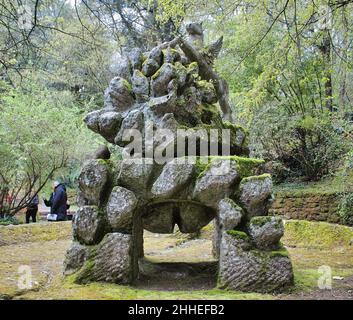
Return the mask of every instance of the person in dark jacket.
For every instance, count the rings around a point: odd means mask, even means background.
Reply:
[[[30,218],[32,218],[32,222],[35,223],[36,221],[36,216],[38,211],[39,199],[38,195],[35,195],[31,200],[27,207],[26,214],[26,223],[29,224],[30,222]]]
[[[51,196],[49,200],[44,199],[46,206],[51,207],[50,215],[54,215],[53,214],[57,215],[56,221],[65,221],[67,217],[67,209],[68,207],[67,202],[67,198],[66,189],[64,185],[57,181],[55,181],[53,187],[54,185],[54,191]]]

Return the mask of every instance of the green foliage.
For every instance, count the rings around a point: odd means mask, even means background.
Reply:
[[[0,195],[1,205],[8,195],[17,200],[6,207],[5,214],[14,213],[26,206],[27,202],[34,192],[40,191],[59,169],[67,168],[74,161],[81,161],[89,151],[93,139],[81,120],[82,112],[78,107],[72,94],[67,91],[54,91],[35,85],[30,81],[23,91],[10,89],[3,95],[0,106],[2,116],[0,124],[0,178],[1,184]],[[3,211],[6,206],[0,205]]]
[[[345,3],[341,5],[329,2],[333,12],[332,27],[328,30],[319,27],[317,18],[319,7],[328,4],[326,0],[310,1],[231,0],[217,1],[162,0],[117,1],[100,6],[91,1],[72,4],[64,0],[37,2],[37,24],[32,31],[19,29],[16,15],[8,15],[18,4],[4,2],[0,9],[0,40],[1,45],[0,76],[6,82],[0,82],[0,93],[6,92],[3,102],[18,105],[19,112],[5,115],[10,127],[17,114],[24,122],[18,123],[19,133],[14,148],[11,142],[15,140],[15,126],[7,130],[13,134],[1,147],[1,154],[7,154],[5,162],[13,172],[18,167],[28,151],[38,159],[43,155],[44,148],[53,147],[61,139],[58,131],[62,130],[62,136],[68,137],[65,149],[81,152],[87,140],[94,141],[90,133],[77,135],[84,143],[77,145],[73,136],[67,136],[68,131],[83,130],[81,119],[88,111],[103,106],[103,91],[119,66],[124,48],[138,47],[146,50],[157,43],[170,40],[181,32],[186,22],[203,22],[206,45],[223,35],[224,45],[215,66],[217,70],[229,83],[231,96],[236,108],[237,121],[249,130],[253,156],[263,158],[271,162],[271,170],[277,180],[303,176],[307,180],[319,179],[335,169],[346,152],[352,149],[352,123],[347,122],[352,116],[352,46],[353,32],[349,22],[353,12],[352,7]],[[69,155],[68,168],[58,172],[61,179],[73,186],[78,174],[80,161]],[[219,121],[218,112],[205,105],[202,110],[206,123]],[[31,103],[34,117],[43,114],[42,121],[30,119],[29,112],[24,117],[27,101]],[[41,143],[36,142],[42,131],[47,131],[47,140]],[[41,129],[35,135],[29,128],[28,122]],[[56,130],[46,124],[52,122],[60,129]],[[235,133],[237,129],[231,122],[228,127]],[[41,161],[47,164],[50,152]],[[189,71],[198,66],[192,63]],[[35,3],[29,3],[32,10]],[[51,158],[59,159],[57,154]],[[28,83],[36,84],[32,88]]]
[[[339,213],[342,218],[342,219],[345,224],[353,226],[353,193],[347,193],[349,194],[344,194],[342,197],[339,209]]]
[[[312,115],[288,115],[285,110],[275,107],[269,107],[260,111],[253,119],[250,130],[253,134],[253,138],[257,149],[255,154],[269,160],[278,162],[283,166],[278,166],[278,172],[274,171],[276,178],[283,178],[303,176],[308,180],[316,180],[327,174],[332,170],[336,168],[337,161],[341,159],[349,149],[351,143],[344,138],[343,132],[348,129],[346,123],[342,120],[335,118],[328,112],[312,111]]]
[[[12,216],[7,216],[3,218],[0,218],[0,226],[14,225],[18,225],[19,223],[19,222],[16,217]]]
[[[353,35],[347,20],[352,13],[352,8],[348,6],[337,8],[331,3],[333,14],[332,27],[328,31],[319,27],[317,20],[313,21],[313,16],[317,16],[320,5],[327,5],[326,1],[319,1],[315,4],[304,0],[296,1],[256,1],[248,0],[241,3],[225,1],[219,10],[212,11],[216,3],[209,2],[206,11],[211,12],[215,20],[207,20],[207,27],[212,30],[208,33],[215,39],[221,31],[224,35],[224,49],[216,63],[217,70],[228,80],[238,121],[248,127],[251,135],[251,143],[255,148],[255,156],[271,161],[274,177],[281,181],[287,178],[303,176],[307,180],[320,178],[334,169],[352,144],[351,131],[351,124],[346,121],[352,113],[352,82],[346,78],[352,75],[352,65],[346,57],[352,57],[352,49],[348,42]],[[339,44],[333,39],[337,36],[343,41]],[[338,45],[341,51],[337,51]]]

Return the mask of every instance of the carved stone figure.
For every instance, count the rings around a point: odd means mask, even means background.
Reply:
[[[208,49],[210,58],[207,62],[193,42],[203,40],[202,28],[198,25],[188,27],[192,42],[178,38],[143,54],[136,49],[125,59],[132,67],[127,77],[114,77],[105,93],[105,105],[103,109],[91,112],[84,118],[88,127],[105,138],[109,142],[123,148],[123,160],[118,160],[105,150],[85,164],[79,178],[79,210],[73,222],[74,240],[65,260],[66,274],[75,274],[75,282],[102,281],[132,284],[139,276],[139,261],[143,256],[143,230],[159,233],[171,233],[177,227],[182,233],[194,233],[215,220],[214,253],[219,260],[219,283],[221,287],[247,291],[251,290],[265,292],[284,289],[293,282],[292,266],[286,251],[279,243],[284,231],[281,219],[266,216],[272,199],[272,181],[268,174],[259,174],[263,161],[249,158],[248,135],[244,129],[225,120],[216,103],[224,107],[226,84],[212,69],[212,62],[221,48],[222,39]],[[140,147],[130,148],[131,142],[143,142]],[[161,129],[165,129],[168,135],[161,137]],[[204,145],[209,152],[206,156],[202,152]],[[168,151],[169,159],[161,150]],[[180,150],[184,152],[183,156],[178,155]],[[228,111],[222,108],[224,115]]]

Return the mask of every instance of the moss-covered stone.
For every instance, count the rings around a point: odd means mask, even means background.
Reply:
[[[188,66],[187,68],[189,73],[198,73],[199,67],[197,62],[191,62]]]
[[[268,178],[271,178],[271,175],[269,174],[261,174],[263,175],[250,176],[243,178],[241,183],[245,183],[251,181],[262,181]]]
[[[199,171],[199,177],[201,177],[204,173],[207,170],[214,160],[218,160],[222,159],[226,160],[235,161],[239,175],[243,178],[253,174],[256,169],[262,164],[264,163],[264,160],[258,159],[241,157],[237,156],[210,156],[208,157],[197,157],[197,167]]]
[[[187,77],[188,69],[179,61],[174,64],[175,71],[180,85],[184,85],[186,80],[186,75]]]
[[[234,238],[245,241],[249,241],[249,237],[248,236],[245,232],[236,230],[230,230],[226,231],[226,233]]]
[[[221,127],[222,120],[221,117],[220,113],[216,105],[207,103],[203,103],[200,107],[200,115],[201,121],[205,124],[210,124],[216,127]]]
[[[73,275],[72,279],[74,283],[81,284],[83,284],[89,281],[90,277],[91,278],[94,271],[95,266],[95,262],[93,258],[86,261],[83,266],[77,273]]]
[[[132,85],[125,79],[123,79],[123,83],[126,88],[131,92],[132,92]]]
[[[283,248],[279,250],[270,251],[269,256],[271,257],[269,258],[278,257],[282,257],[289,258],[289,254],[287,250],[284,248]]]
[[[162,50],[163,56],[163,61],[169,63],[173,63],[179,60],[180,60],[180,52],[173,48],[169,47],[167,48]]]
[[[159,78],[157,77],[161,74],[160,73],[161,68],[159,68],[151,77],[152,80],[155,80],[157,78]]]
[[[222,125],[224,129],[229,129],[230,131],[230,136],[231,144],[238,145],[239,147],[243,146],[247,146],[248,139],[247,138],[249,135],[248,131],[246,130],[242,127],[238,125],[232,123],[228,121],[223,121]]]
[[[256,216],[251,219],[251,224],[258,226],[260,226],[260,227],[264,225],[272,220],[272,217],[270,216]]]

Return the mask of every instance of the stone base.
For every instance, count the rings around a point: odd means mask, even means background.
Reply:
[[[103,281],[122,284],[128,284],[132,282],[132,236],[128,234],[116,233],[108,233],[97,246],[86,247],[89,253],[86,259],[82,257],[82,248],[76,249],[77,245],[74,244],[67,254],[65,262],[65,274],[73,273],[72,271],[79,268],[74,279],[76,283],[85,283],[93,281]]]
[[[89,254],[89,248],[75,241],[67,251],[64,263],[64,275],[70,275],[78,271],[83,265],[87,259]]]
[[[149,166],[136,164],[125,169],[124,161],[116,162],[101,159],[95,162],[89,162],[87,171],[85,167],[80,175],[82,204],[73,222],[73,233],[74,243],[68,251],[65,262],[65,275],[73,275],[76,283],[86,283],[92,281],[102,281],[123,284],[132,284],[139,278],[139,259],[143,257],[143,230],[158,233],[172,233],[176,224],[182,233],[195,233],[214,219],[215,223],[215,231],[213,252],[219,263],[219,287],[238,290],[268,292],[281,290],[291,284],[293,279],[292,267],[285,250],[281,248],[280,242],[284,229],[282,219],[267,216],[267,209],[272,200],[271,192],[272,184],[271,178],[268,174],[255,175],[261,160],[232,157],[209,157],[206,164],[200,161],[190,161],[185,164],[173,160],[163,166]],[[107,170],[107,182],[101,186],[97,181],[100,191],[94,194],[104,195],[97,200],[92,198],[93,193],[85,176],[99,176],[103,165]]]
[[[236,232],[230,235],[225,231],[222,235],[219,264],[219,277],[218,282],[220,288],[245,291],[268,292],[281,291],[293,284],[293,272],[291,262],[287,254],[286,249],[282,248],[276,251],[267,251],[251,250],[252,247],[244,232]]]

